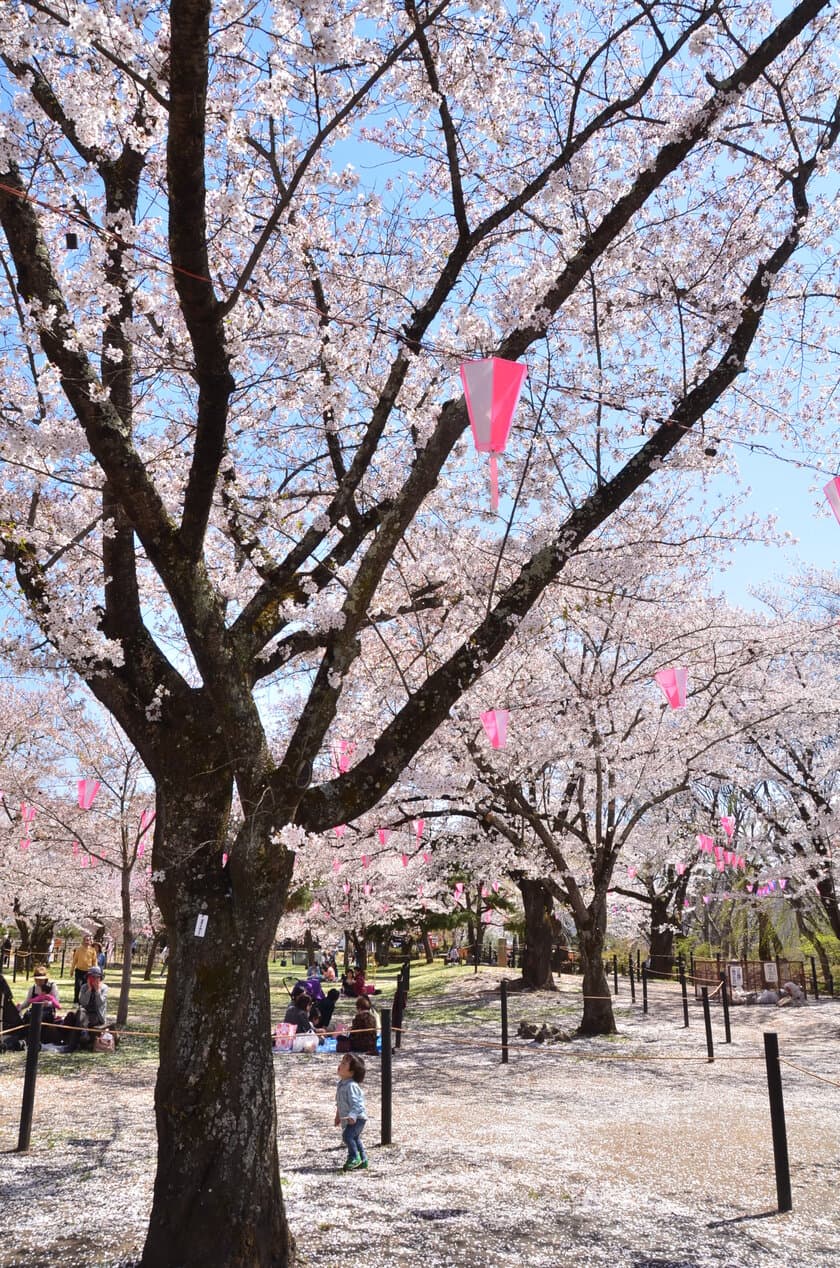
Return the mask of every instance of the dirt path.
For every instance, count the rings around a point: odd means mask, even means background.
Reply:
[[[404,1044],[394,1063],[393,1147],[378,1149],[380,1104],[376,1066],[367,1082],[371,1171],[343,1175],[338,1134],[332,1127],[336,1057],[276,1057],[281,1175],[302,1263],[327,1268],[445,1268],[502,1268],[522,1259],[532,1268],[602,1265],[612,1268],[827,1268],[840,1261],[840,1002],[826,1001],[801,1009],[733,1009],[733,1044],[724,1047],[719,1009],[714,1016],[718,1060],[707,1064],[701,1012],[692,1002],[690,1031],[683,1031],[680,1001],[668,987],[653,987],[648,1018],[623,995],[617,1000],[618,1039],[514,1048],[508,1067],[500,1064],[497,971],[483,969],[476,978],[457,971],[445,998],[410,1007]],[[154,1171],[151,1063],[117,1070],[98,1057],[77,1078],[56,1075],[55,1057],[39,1080],[32,1153],[25,1157],[5,1152],[0,1165],[3,1268],[101,1268],[134,1261],[142,1244]],[[776,1030],[783,1057],[813,1073],[782,1068],[795,1210],[778,1216],[761,1033]],[[578,984],[566,977],[559,995],[511,997],[511,1033],[521,1016],[572,1027],[579,1013]],[[0,1057],[0,1142],[7,1152],[16,1145],[23,1059]]]

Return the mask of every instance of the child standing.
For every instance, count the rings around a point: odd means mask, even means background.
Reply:
[[[342,1137],[349,1153],[341,1170],[367,1169],[369,1162],[360,1138],[366,1122],[366,1109],[363,1094],[360,1085],[365,1077],[365,1064],[363,1059],[355,1053],[348,1053],[343,1056],[338,1068],[339,1081],[337,1085],[335,1125],[342,1127]]]

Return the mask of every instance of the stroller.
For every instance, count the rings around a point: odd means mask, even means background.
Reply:
[[[20,1013],[14,1002],[11,989],[2,974],[0,974],[0,1006],[2,1010],[0,1022],[0,1051],[16,1052],[22,1050],[24,1046],[23,1036],[25,1032],[16,1028],[25,1025]],[[6,1031],[15,1031],[8,1035]]]

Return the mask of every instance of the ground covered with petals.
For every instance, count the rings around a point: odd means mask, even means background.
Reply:
[[[822,1268],[840,1260],[840,1202],[836,1182],[840,1160],[840,1001],[822,1000],[800,1009],[742,1008],[732,1010],[732,1045],[724,1045],[721,1010],[713,1010],[716,1061],[708,1064],[701,1009],[691,1000],[689,1030],[684,1030],[679,994],[671,985],[652,985],[647,1017],[622,981],[616,1004],[618,1036],[542,1046],[513,1039],[509,1065],[500,1062],[500,969],[452,969],[444,993],[424,1000],[412,994],[402,1046],[394,1059],[393,1145],[381,1149],[378,1059],[369,1059],[367,1144],[372,1161],[368,1172],[340,1173],[343,1152],[333,1122],[336,1056],[276,1056],[281,1171],[288,1210],[302,1265],[413,1268],[500,1266],[520,1260],[535,1268],[580,1265],[637,1268]],[[24,1058],[18,1054],[0,1056],[2,1268],[132,1265],[139,1256],[151,1198],[155,1154],[152,1059],[127,1060],[128,1040],[117,1057],[42,1057],[30,1154],[15,1154]],[[763,1045],[764,1029],[779,1035],[793,1192],[793,1212],[778,1216]],[[579,980],[564,976],[559,994],[511,995],[511,1036],[522,1018],[574,1029],[580,1011]]]

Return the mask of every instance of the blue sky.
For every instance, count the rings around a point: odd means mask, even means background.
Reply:
[[[736,550],[733,565],[720,576],[720,585],[729,600],[744,606],[757,606],[757,601],[748,594],[750,587],[796,579],[806,569],[827,569],[835,566],[840,548],[840,526],[835,519],[822,492],[822,487],[833,473],[822,474],[761,452],[749,452],[739,455],[743,481],[751,490],[741,509],[754,511],[762,517],[777,516],[779,531],[789,530],[798,541],[787,546],[743,545]]]

